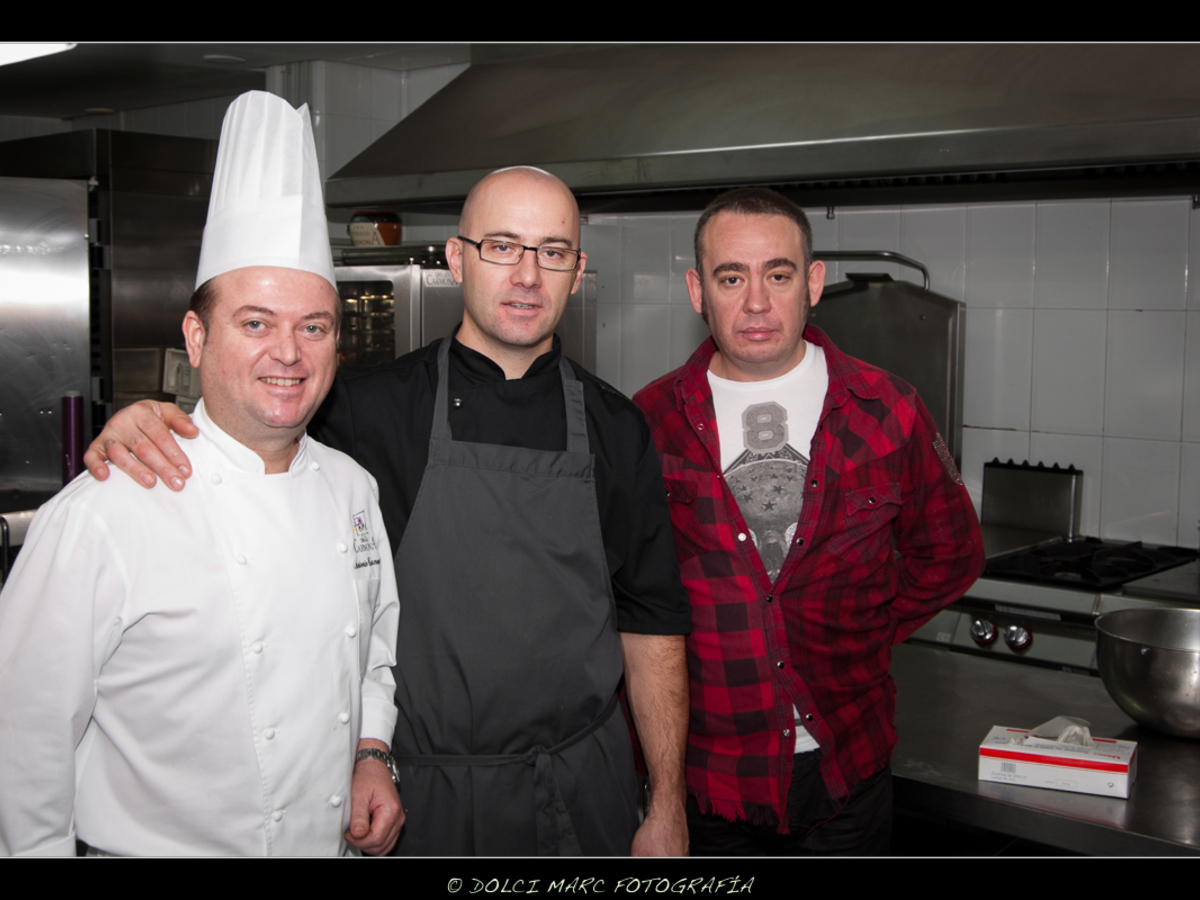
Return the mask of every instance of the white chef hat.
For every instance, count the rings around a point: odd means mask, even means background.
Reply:
[[[322,276],[336,288],[317,158],[307,105],[295,109],[278,95],[252,90],[235,99],[224,117],[196,281],[197,287],[216,275],[250,266],[273,266],[298,269]]]

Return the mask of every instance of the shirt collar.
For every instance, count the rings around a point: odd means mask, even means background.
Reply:
[[[506,376],[502,368],[487,356],[461,343],[457,338],[457,328],[452,338],[451,353],[457,367],[471,385],[506,380]],[[520,380],[532,378],[550,371],[556,371],[562,355],[561,341],[555,333],[551,350],[539,356],[530,366]]]
[[[847,394],[852,394],[862,400],[880,399],[882,395],[880,387],[880,376],[887,377],[882,370],[854,359],[839,350],[825,333],[809,323],[805,329],[804,338],[814,345],[821,346],[825,353],[829,377],[828,399],[831,406],[839,406],[848,400]]]
[[[716,346],[711,336],[700,345],[680,371],[675,387],[677,404],[679,408],[691,400],[700,400],[711,394],[707,374],[710,361],[716,351]]]
[[[235,439],[215,424],[207,413],[203,399],[199,399],[192,415],[193,422],[218,455],[220,462],[236,470],[249,474],[265,475],[265,462],[257,453]],[[307,446],[308,442],[307,434],[302,434],[299,439],[299,447],[289,467],[289,472],[294,472],[301,466],[306,466],[308,462]]]
[[[823,331],[808,323],[803,334],[804,339],[824,350],[829,374],[829,387],[827,393],[827,405],[835,407],[847,401],[849,392],[862,399],[877,399],[882,396],[878,376],[882,371],[852,359],[840,351]],[[704,397],[709,393],[708,368],[716,349],[715,341],[710,337],[700,345],[680,371],[675,387],[677,400],[680,408],[691,399]]]

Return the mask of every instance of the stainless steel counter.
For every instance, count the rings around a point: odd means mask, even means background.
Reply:
[[[1200,855],[1200,743],[1162,735],[1137,725],[1112,702],[1099,678],[1016,664],[905,643],[895,648],[891,672],[897,687],[896,727],[900,739],[892,760],[896,806],[1088,855]],[[1059,714],[1085,718],[1096,736],[1138,741],[1138,778],[1128,800],[977,781],[978,746],[992,725],[1033,727]]]

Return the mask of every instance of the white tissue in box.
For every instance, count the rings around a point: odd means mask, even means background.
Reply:
[[[1034,739],[1026,746],[1030,730],[994,726],[981,744],[979,750],[979,780],[1127,798],[1136,777],[1136,742],[1092,737],[1094,745],[1089,747]]]

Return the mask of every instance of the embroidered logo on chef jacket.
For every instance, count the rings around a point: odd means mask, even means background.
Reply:
[[[362,568],[381,564],[378,556],[371,556],[376,550],[376,543],[372,535],[364,510],[352,515],[352,523],[354,535],[353,540],[355,555],[368,554],[366,559],[356,559],[355,568]]]

